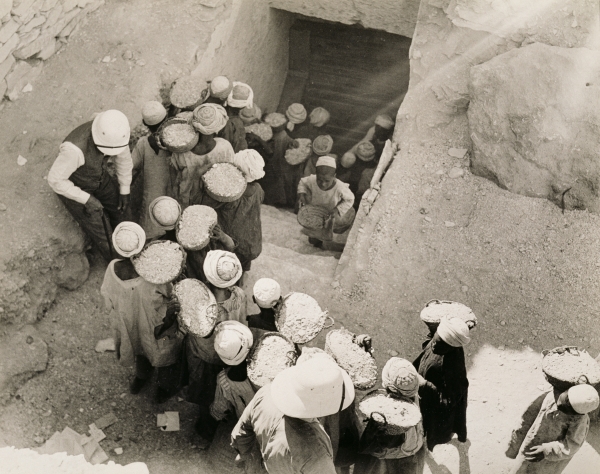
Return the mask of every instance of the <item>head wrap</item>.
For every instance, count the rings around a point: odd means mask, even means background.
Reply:
[[[252,107],[246,107],[242,109],[239,115],[241,119],[245,125],[249,125],[255,122],[260,120],[262,116],[262,110],[254,103]]]
[[[340,161],[340,165],[341,164],[343,168],[349,168],[355,164],[356,160],[356,156],[354,153],[350,152],[345,152]]]
[[[580,414],[586,414],[596,409],[599,405],[599,395],[595,388],[587,384],[580,384],[572,387],[567,391],[570,404],[575,411]]]
[[[325,155],[327,156],[322,156],[317,160],[316,167],[323,166],[327,166],[336,169],[337,167],[335,158]]]
[[[240,261],[234,253],[220,250],[208,251],[204,261],[203,268],[207,280],[217,288],[227,288],[233,286],[239,279],[242,275],[242,269]]]
[[[393,120],[390,116],[386,114],[381,114],[383,115],[378,115],[375,120],[375,124],[387,130],[389,130],[393,128],[395,124]]]
[[[310,116],[310,123],[316,127],[321,127],[328,123],[330,119],[330,113],[325,109],[321,107],[317,107],[311,111]]]
[[[333,146],[333,138],[329,135],[320,135],[313,141],[312,146],[314,153],[318,155],[327,155],[331,150]]]
[[[220,322],[215,328],[214,348],[217,353],[223,362],[228,365],[238,365],[244,360],[253,344],[253,336],[251,331],[246,325],[234,320]]]
[[[287,121],[287,118],[283,114],[274,112],[276,113],[270,113],[265,117],[264,121],[273,128],[276,128],[285,125]]]
[[[281,296],[281,289],[278,282],[269,278],[262,278],[257,280],[253,288],[253,295],[258,306],[262,308],[272,308],[279,300]]]
[[[264,167],[265,163],[259,152],[253,149],[246,149],[240,151],[234,155],[233,164],[239,168],[243,172],[247,183],[252,182],[265,176]]]
[[[227,77],[223,76],[216,76],[210,83],[210,95],[219,99],[226,100],[233,87],[233,85]]]
[[[149,211],[150,219],[153,224],[166,230],[173,230],[181,214],[181,207],[175,199],[167,196],[160,196],[152,201],[149,207]]]
[[[288,122],[287,127],[290,131],[294,131],[294,125],[303,123],[307,117],[307,112],[305,108],[302,104],[298,103],[292,103],[286,111],[286,115],[289,121]]]
[[[376,151],[374,145],[369,141],[365,141],[359,143],[356,149],[355,155],[362,161],[367,162],[371,161],[374,159]]]
[[[251,87],[245,83],[233,81],[233,87],[227,98],[227,105],[231,107],[238,108],[253,107],[253,91]]]
[[[141,252],[145,245],[146,237],[145,233],[142,227],[133,222],[125,221],[116,226],[112,235],[112,240],[113,246],[116,252],[123,257],[128,258]]]
[[[167,112],[165,108],[160,102],[156,101],[150,101],[146,102],[142,108],[142,117],[145,124],[149,126],[157,125],[165,119],[167,115]]]
[[[224,128],[228,120],[227,112],[223,107],[217,104],[206,103],[199,106],[195,109],[192,122],[195,128],[203,135],[211,135],[217,133]]]
[[[437,332],[442,340],[452,347],[461,347],[467,345],[470,341],[468,325],[461,319],[457,318],[450,318],[450,319],[443,317],[440,321]]]
[[[382,371],[382,386],[390,391],[404,396],[409,398],[413,398],[417,395],[419,386],[418,374],[414,366],[408,361],[402,358],[396,357],[391,357],[386,363]]]

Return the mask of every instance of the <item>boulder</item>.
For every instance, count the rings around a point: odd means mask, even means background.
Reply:
[[[535,43],[525,47],[512,50],[470,69],[468,118],[473,148],[471,167],[473,173],[491,180],[503,188],[522,195],[545,198],[568,208],[586,209],[599,214],[600,164],[598,153],[600,145],[600,65],[597,61],[597,51],[581,48],[564,48]]]
[[[62,267],[58,272],[56,282],[61,287],[70,290],[74,290],[80,287],[88,278],[90,268],[88,260],[85,253],[71,253],[65,257]]]

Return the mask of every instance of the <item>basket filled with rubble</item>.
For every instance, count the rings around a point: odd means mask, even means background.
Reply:
[[[377,381],[377,366],[375,360],[370,353],[356,343],[356,336],[348,330],[343,328],[332,330],[326,335],[325,352],[334,358],[338,365],[346,371],[351,378],[356,389],[363,390],[367,390],[373,388]]]
[[[307,294],[296,292],[292,292],[285,296],[281,304],[276,310],[275,321],[277,327],[280,332],[297,344],[304,344],[314,339],[321,331],[325,327],[325,323],[328,318],[332,321],[328,327],[333,326],[333,319],[329,316],[327,311],[323,311],[317,301]]]
[[[421,420],[421,413],[419,408],[416,404],[397,398],[383,389],[379,389],[369,393],[358,403],[357,410],[357,414],[361,420],[373,419],[388,435],[399,435],[406,432],[410,428],[417,425]]]
[[[543,373],[550,384],[561,391],[567,390],[571,387],[578,384],[586,383],[597,387],[600,383],[600,365],[586,350],[572,346],[561,346],[548,351],[543,351],[542,367]]]
[[[206,337],[213,331],[218,319],[217,303],[215,297],[205,284],[198,280],[189,278],[176,283],[173,288],[173,295],[177,297],[181,307],[178,317],[179,326],[189,333],[201,337]]]
[[[275,332],[267,332],[254,344],[247,358],[247,369],[248,377],[252,384],[258,388],[265,386],[273,380],[275,376],[285,369],[296,364],[297,354],[294,344],[289,338],[282,334]]]
[[[315,230],[321,230],[325,227],[331,213],[323,207],[309,204],[300,207],[297,216],[297,220],[300,225],[308,229]]]
[[[185,267],[186,253],[182,247],[177,243],[169,241],[156,240],[147,244],[140,254],[130,257],[135,270],[144,280],[154,284],[165,284],[176,280],[182,273]]]
[[[169,97],[171,103],[178,108],[185,110],[192,110],[206,101],[209,95],[209,91],[207,82],[199,77],[195,76],[185,76],[176,80],[171,89]]]
[[[285,159],[288,164],[293,165],[297,165],[305,162],[312,153],[312,141],[307,138],[300,138],[295,140],[297,141],[299,146],[296,148],[289,148],[285,153]]]
[[[474,327],[477,323],[477,318],[471,309],[465,305],[457,302],[437,300],[430,300],[425,306],[421,312],[420,315],[421,320],[428,324],[439,324],[442,317],[450,318],[457,318],[461,319],[471,327]]]
[[[256,123],[245,127],[246,134],[252,133],[259,137],[262,141],[270,141],[273,137],[273,132],[271,126],[265,123]]]
[[[176,226],[176,236],[177,240],[185,250],[197,251],[202,249],[208,245],[212,231],[216,224],[218,219],[216,211],[212,208],[204,205],[193,205],[186,208],[183,212]]]
[[[207,194],[214,199],[220,202],[233,202],[240,198],[244,193],[247,187],[247,183],[243,173],[234,165],[230,163],[215,163],[202,177]]]
[[[189,122],[182,118],[173,117],[162,124],[158,132],[162,145],[168,150],[175,153],[184,153],[189,151],[199,142],[199,135],[194,128]]]

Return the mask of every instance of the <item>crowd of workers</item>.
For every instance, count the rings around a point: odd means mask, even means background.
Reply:
[[[375,415],[365,419],[356,412],[359,401],[351,378],[326,351],[296,345],[296,364],[280,372],[271,383],[259,388],[249,381],[247,355],[265,333],[278,331],[277,316],[283,300],[279,283],[265,276],[255,283],[251,297],[261,312],[248,315],[247,295],[241,287],[243,278],[262,249],[260,207],[263,202],[295,208],[315,203],[327,209],[336,232],[349,228],[354,217],[355,195],[361,196],[394,125],[391,117],[379,116],[365,138],[341,157],[331,154],[333,140],[326,132],[330,113],[318,107],[309,114],[301,104],[292,104],[284,114],[263,114],[254,102],[251,86],[220,76],[211,81],[202,103],[193,109],[199,141],[188,152],[170,152],[163,147],[158,132],[165,119],[183,112],[153,101],[142,107],[143,120],[150,133],[139,140],[130,154],[130,124],[123,113],[109,109],[72,131],[65,140],[47,178],[51,187],[109,263],[101,289],[113,324],[118,362],[136,368],[130,392],[139,393],[157,369],[156,403],[163,403],[185,387],[186,399],[200,407],[195,429],[205,449],[210,445],[221,421],[230,416],[238,420],[231,435],[231,446],[237,451],[239,464],[248,473],[321,473],[349,472],[352,465],[354,474],[423,473],[426,452],[456,436],[461,443],[467,442],[468,381],[463,347],[468,343],[477,318],[441,317],[438,321],[424,320],[430,331],[417,358],[412,362],[396,356],[388,360],[381,372],[381,386],[387,395],[417,406],[422,417],[399,433],[389,434]],[[148,241],[177,239],[174,222],[166,223],[156,210],[163,201],[173,202],[180,211],[195,204],[213,207],[219,219],[205,248],[187,253],[187,265],[181,278],[195,278],[206,284],[220,308],[215,326],[205,338],[186,333],[177,322],[181,306],[172,293],[173,282],[158,285],[145,280],[137,272],[130,258],[142,252]],[[513,472],[561,472],[588,435],[589,413],[598,407],[598,393],[591,385],[583,384],[549,392],[514,434],[507,455],[518,459]],[[215,163],[231,162],[242,171],[248,184],[242,196],[228,203],[206,194],[201,178]],[[132,216],[128,205],[132,176],[137,173],[143,178],[143,202],[140,216]],[[302,138],[311,139],[312,153],[304,163],[290,165],[284,154]],[[272,138],[246,132],[247,126],[264,122],[272,129]],[[370,355],[370,336],[356,336],[355,343]],[[122,233],[136,236],[136,244],[128,247]],[[115,164],[116,178],[109,173],[109,159]],[[311,237],[312,244],[319,245],[319,238]]]

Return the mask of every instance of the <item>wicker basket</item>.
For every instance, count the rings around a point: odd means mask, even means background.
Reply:
[[[297,165],[302,163],[306,161],[312,153],[312,140],[305,138],[300,138],[295,140],[299,143],[299,148],[289,148],[285,153],[285,158],[286,162],[290,165]]]
[[[193,115],[193,111],[184,111],[179,113],[174,117],[179,118],[188,121],[188,123],[192,124]]]
[[[326,337],[325,348],[325,352],[333,357],[339,366],[345,370],[350,375],[355,387],[360,390],[367,390],[373,388],[376,384],[378,375],[377,370],[377,365],[373,357],[355,342],[355,335],[345,328],[331,330]]]
[[[558,389],[564,391],[575,385],[582,383],[587,383],[594,386],[600,385],[600,364],[590,356],[586,350],[571,346],[561,346],[548,351],[543,351],[542,369],[549,383]]]
[[[181,310],[178,316],[178,320],[180,327],[191,334],[201,337],[205,337],[211,333],[217,323],[218,317],[218,312],[214,310],[217,305],[216,299],[206,285],[200,281],[195,279],[184,279],[173,286],[173,295],[177,297],[181,305]]]
[[[308,295],[301,293],[292,292],[284,297],[281,305],[276,309],[275,322],[278,329],[282,334],[288,337],[296,344],[304,344],[314,339],[325,327],[325,321],[329,318],[332,322],[326,327],[331,327],[334,323],[333,318],[329,316],[327,311],[322,311],[316,300]]]
[[[357,413],[360,419],[367,420],[371,418],[385,428],[386,434],[393,435],[399,435],[405,432],[410,428],[417,425],[422,419],[419,407],[415,404],[395,397],[384,390],[380,389],[368,393],[357,405]]]
[[[201,205],[192,205],[185,209],[177,223],[176,228],[176,236],[177,240],[185,250],[196,251],[201,250],[209,244],[211,232],[217,223],[217,214],[215,210],[210,207]],[[198,224],[190,221],[200,220],[205,221]]]
[[[242,172],[234,165],[230,163],[216,163],[201,177],[205,186],[206,193],[212,198],[220,202],[232,202],[242,197],[247,187],[247,183]],[[231,179],[221,178],[222,180],[231,182],[235,188],[235,192],[226,192],[213,184],[213,178],[217,177],[220,173],[226,177],[228,173]]]
[[[311,230],[320,230],[324,228],[329,217],[329,211],[322,207],[308,204],[301,207],[297,215],[297,220],[300,225]]]
[[[256,135],[264,141],[270,141],[273,137],[273,133],[272,129],[268,124],[264,123],[256,123],[245,127],[246,133],[252,133]]]
[[[442,317],[454,318],[455,317],[461,319],[467,323],[470,322],[476,325],[477,323],[477,318],[471,309],[465,305],[460,303],[449,301],[434,300],[428,302],[420,313],[421,320],[429,324],[439,324]]]
[[[162,240],[156,240],[147,244],[141,252],[131,258],[132,263],[137,273],[145,280],[154,284],[165,284],[176,280],[183,272],[185,268],[186,257],[187,255],[183,248],[178,243]],[[154,268],[149,268],[145,261],[149,256],[149,254],[156,251],[155,246],[163,246],[165,251],[159,252],[165,261],[157,263],[156,266],[161,271],[156,272]]]
[[[254,344],[247,357],[248,365],[247,371],[249,380],[257,387],[261,387],[271,382],[279,372],[294,365],[298,356],[293,342],[285,336],[276,332],[267,332]],[[273,338],[279,338],[285,342],[276,348],[265,346],[265,342]],[[266,365],[267,361],[270,364]]]
[[[210,93],[207,82],[196,76],[185,76],[176,80],[171,89],[170,94],[170,100],[173,105],[181,109],[188,110],[192,110],[206,101]]]
[[[165,121],[158,130],[161,144],[168,150],[177,153],[184,153],[189,151],[199,142],[199,135],[189,122],[182,118],[173,117]],[[165,130],[173,125],[184,125],[189,126],[190,131],[193,132],[193,137],[185,145],[172,145],[165,140]]]

